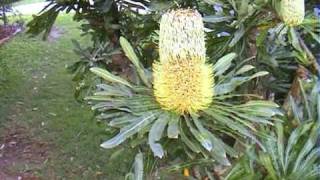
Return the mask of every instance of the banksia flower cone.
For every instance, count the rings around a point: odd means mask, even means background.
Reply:
[[[206,64],[206,52],[205,45],[204,28],[201,15],[196,11],[189,9],[181,9],[168,12],[163,15],[160,24],[159,44],[160,62],[156,62],[153,64],[154,86],[154,94],[157,100],[163,109],[171,110],[180,114],[197,112],[208,107],[212,100],[213,92],[212,88],[214,83],[211,65]]]
[[[281,0],[280,5],[280,15],[283,21],[289,26],[296,26],[300,24],[301,24],[304,19],[305,13],[305,7],[304,0]]]

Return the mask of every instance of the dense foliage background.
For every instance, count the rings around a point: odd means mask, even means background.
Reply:
[[[93,67],[100,67],[135,82],[136,73],[132,63],[122,49],[129,46],[120,46],[120,36],[125,37],[131,44],[145,69],[149,70],[154,60],[158,59],[158,40],[159,20],[162,14],[170,9],[183,8],[193,8],[198,10],[201,14],[205,23],[206,31],[207,61],[216,64],[220,58],[231,53],[238,54],[227,63],[228,68],[221,74],[224,80],[219,90],[220,95],[226,95],[235,90],[237,94],[254,94],[260,98],[276,102],[280,106],[281,116],[275,116],[272,123],[268,127],[259,128],[260,132],[269,136],[257,136],[259,146],[253,141],[246,139],[239,141],[232,137],[221,136],[231,148],[228,157],[232,161],[230,165],[222,164],[219,160],[212,158],[190,159],[186,156],[180,156],[182,150],[168,147],[168,156],[164,161],[154,157],[148,147],[140,144],[146,140],[137,136],[131,144],[122,145],[126,147],[132,147],[138,154],[135,161],[136,168],[135,173],[139,176],[139,168],[143,168],[141,164],[142,156],[139,152],[144,152],[145,176],[155,177],[160,176],[162,171],[192,170],[191,176],[195,178],[224,179],[316,179],[319,175],[319,125],[320,119],[319,72],[320,25],[319,16],[316,12],[317,1],[305,0],[305,17],[303,23],[297,26],[287,26],[282,20],[279,14],[279,6],[280,0],[246,0],[242,1],[226,0],[215,1],[207,0],[188,1],[184,0],[169,1],[161,0],[151,1],[99,0],[90,1],[84,0],[51,0],[48,6],[28,24],[29,33],[36,35],[44,32],[44,39],[48,34],[60,12],[74,13],[73,19],[82,23],[81,27],[84,36],[90,36],[92,40],[92,45],[82,44],[74,40],[75,52],[81,55],[81,59],[68,68],[74,75],[73,79],[78,85],[75,91],[75,97],[81,100],[92,92],[101,81],[90,73],[89,69]],[[229,101],[245,102],[251,100],[250,96],[232,97]],[[250,77],[261,71],[270,72],[267,76]],[[108,135],[116,134],[117,129],[108,128]],[[238,69],[237,73],[230,69]],[[240,73],[248,73],[245,77]],[[259,122],[254,125],[259,127]]]

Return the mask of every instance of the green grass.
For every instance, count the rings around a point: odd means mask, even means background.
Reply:
[[[1,73],[0,88],[0,135],[1,133],[1,126],[8,126],[10,123],[6,117],[10,114],[15,113],[15,106],[18,102],[22,103],[23,108],[17,115],[16,121],[29,128],[31,134],[35,137],[49,143],[50,149],[48,160],[38,168],[33,169],[38,175],[44,179],[122,179],[132,162],[132,155],[129,151],[121,155],[121,160],[117,159],[112,161],[108,158],[116,150],[106,150],[99,147],[100,143],[109,137],[104,130],[105,127],[95,121],[93,114],[87,106],[76,102],[73,97],[73,84],[71,80],[72,76],[68,74],[65,67],[80,58],[73,51],[71,39],[76,39],[88,44],[90,41],[89,37],[81,37],[78,28],[78,24],[72,21],[72,16],[63,15],[58,18],[57,26],[63,30],[63,35],[55,41],[51,42],[42,41],[40,37],[30,38],[25,34],[20,34],[0,48]]]
[[[14,3],[13,6],[23,5],[37,3],[41,2],[45,2],[45,0],[21,0],[21,1]]]

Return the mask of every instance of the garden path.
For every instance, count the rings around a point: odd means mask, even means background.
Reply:
[[[74,87],[71,74],[67,72],[66,66],[79,60],[79,56],[73,52],[73,45],[70,39],[76,39],[86,45],[90,45],[90,37],[84,37],[80,36],[79,24],[73,21],[71,16],[62,14],[58,19],[54,29],[56,33],[52,35],[51,41],[42,41],[40,37],[30,38],[27,34],[21,33],[0,47],[0,180],[41,179],[121,179],[131,167],[133,154],[129,152],[121,153],[121,162],[114,156],[114,161],[109,160],[113,151],[109,151],[99,148],[99,143],[108,138],[105,133],[103,124],[96,123],[92,111],[83,103],[76,102],[73,96],[74,92]]]

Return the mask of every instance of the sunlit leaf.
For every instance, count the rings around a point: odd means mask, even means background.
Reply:
[[[100,68],[94,67],[95,68],[90,68],[90,71],[106,80],[106,81],[119,83],[123,84],[129,87],[133,87],[130,84],[130,83],[123,79],[119,77],[112,74],[108,71]]]
[[[226,21],[228,21],[232,19],[234,17],[230,16],[224,16],[216,15],[213,15],[209,16],[204,16],[203,19],[204,22],[215,23]]]
[[[172,113],[171,115],[170,113],[170,117],[168,125],[167,134],[169,138],[173,138],[177,139],[179,134],[179,128],[178,126],[180,118],[178,115]]]
[[[234,53],[230,53],[226,55],[221,58],[214,64],[213,69],[215,73],[215,75],[219,76],[220,75],[224,73],[231,65],[232,60],[236,57],[236,54]]]
[[[143,172],[144,174],[143,167],[143,155],[141,152],[139,153],[135,156],[134,167],[134,180],[143,180]]]
[[[302,49],[300,45],[299,38],[297,33],[293,27],[292,26],[289,30],[290,34],[289,33],[289,37],[291,41],[292,46],[299,51],[302,51]]]
[[[211,151],[213,147],[213,145],[210,139],[210,138],[207,133],[203,132],[200,131],[195,128],[187,118],[186,123],[188,127],[189,127],[190,131],[194,136],[201,144],[207,151]]]
[[[148,77],[143,66],[140,62],[139,59],[135,53],[134,50],[131,45],[124,37],[120,37],[120,44],[126,55],[129,59],[134,65],[135,66],[140,77],[145,84],[146,85],[149,87],[151,87],[151,85],[149,81]]]
[[[157,143],[161,138],[164,130],[168,122],[168,115],[166,114],[161,114],[152,126],[149,132],[148,141],[149,144],[154,155],[160,158],[162,158],[164,155],[164,151],[160,143]]]
[[[101,144],[100,146],[107,149],[117,146],[123,142],[128,138],[135,134],[142,128],[150,123],[155,119],[157,114],[152,112],[148,113],[145,113],[145,115],[136,118],[133,122],[133,123],[121,129],[119,133],[115,136],[109,140]]]

